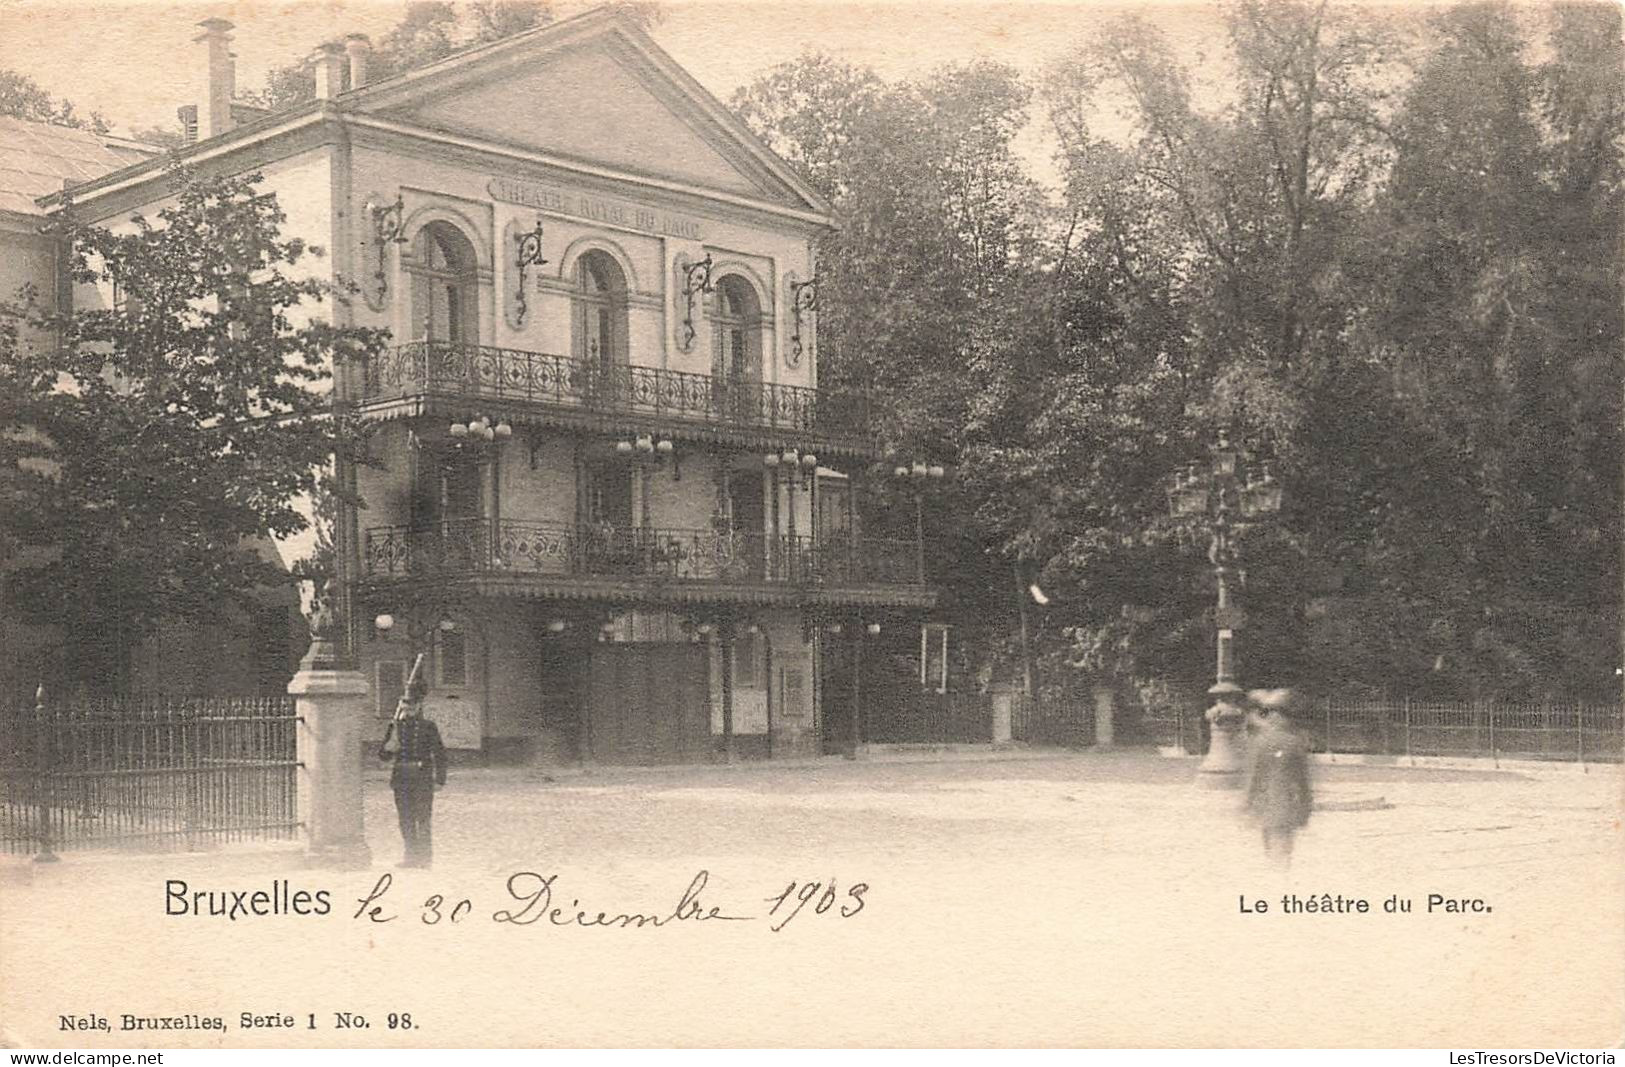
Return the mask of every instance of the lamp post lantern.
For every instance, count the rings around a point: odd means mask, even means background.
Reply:
[[[911,494],[914,504],[915,530],[916,580],[924,583],[923,499],[928,489],[946,476],[946,467],[915,459],[910,464],[899,463],[893,470],[895,478]]]
[[[1225,432],[1221,431],[1207,472],[1193,463],[1178,475],[1169,493],[1171,510],[1176,518],[1208,518],[1211,526],[1209,554],[1216,580],[1216,682],[1207,692],[1214,702],[1205,715],[1211,725],[1209,749],[1200,767],[1199,783],[1222,788],[1239,787],[1244,759],[1240,735],[1245,716],[1238,697],[1244,690],[1237,684],[1234,639],[1245,618],[1233,595],[1232,576],[1237,573],[1234,535],[1252,521],[1280,510],[1282,491],[1265,462],[1251,459],[1232,447]]]

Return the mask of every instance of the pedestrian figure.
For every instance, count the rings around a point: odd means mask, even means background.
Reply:
[[[1246,802],[1248,812],[1262,830],[1265,853],[1283,868],[1289,866],[1295,833],[1308,822],[1312,801],[1307,759],[1308,742],[1291,717],[1292,693],[1282,690],[1255,690],[1248,695],[1252,705],[1248,725],[1251,738],[1251,770]]]
[[[391,780],[404,846],[403,867],[429,867],[432,859],[431,821],[435,788],[445,785],[447,765],[446,753],[437,725],[422,716],[423,701],[427,694],[427,684],[413,672],[380,748],[380,759],[393,759]],[[390,751],[392,736],[396,747]]]

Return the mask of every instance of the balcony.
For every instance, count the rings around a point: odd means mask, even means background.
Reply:
[[[473,518],[416,529],[400,526],[372,527],[365,532],[362,566],[367,580],[441,578],[530,579],[541,592],[562,579],[556,590],[592,593],[595,583],[604,595],[643,596],[662,588],[773,593],[775,600],[820,599],[923,603],[932,599],[922,580],[918,547],[914,541],[875,540],[815,542],[813,538],[679,528],[635,528]],[[841,591],[867,591],[870,595],[848,598]]]
[[[652,367],[612,365],[537,352],[453,342],[419,341],[395,347],[365,366],[363,403],[430,397],[514,403],[561,415],[620,416],[672,425],[686,422],[717,429],[758,431],[794,443],[823,443],[866,454],[875,444],[869,428],[869,397],[859,392],[730,380]]]

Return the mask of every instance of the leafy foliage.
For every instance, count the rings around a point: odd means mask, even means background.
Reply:
[[[1276,463],[1287,488],[1283,512],[1243,534],[1246,677],[1311,689],[1392,688],[1457,695],[1597,690],[1612,683],[1620,655],[1621,146],[1623,137],[1618,9],[1583,2],[1538,10],[1470,2],[1423,17],[1384,18],[1315,0],[1237,0],[1222,8],[1230,36],[1223,90],[1198,96],[1176,50],[1145,22],[1125,18],[1046,70],[1036,85],[1060,149],[1061,203],[1046,202],[1009,148],[1031,96],[1015,73],[980,64],[901,84],[817,55],[775,70],[734,99],[739,112],[833,201],[841,229],[821,247],[820,377],[871,384],[883,394],[889,441],[900,452],[952,457],[960,475],[929,536],[959,622],[1008,649],[1018,577],[1039,575],[1053,602],[1038,623],[1044,653],[1056,664],[1168,681],[1179,691],[1199,692],[1212,665],[1208,534],[1170,520],[1165,495],[1174,471],[1205,457],[1218,428]],[[884,524],[904,499],[880,493],[872,520]]]
[[[894,464],[923,460],[958,468],[981,381],[965,369],[1005,329],[1026,328],[1022,293],[1034,280],[1028,264],[1036,257],[1047,206],[1014,154],[1011,140],[1024,123],[1031,95],[1014,70],[988,61],[944,68],[916,81],[888,85],[871,73],[814,53],[774,69],[734,96],[735,109],[832,202],[840,224],[819,245],[818,374],[824,386],[872,388],[879,405],[876,421],[891,459],[866,474],[861,502],[871,532],[912,538],[917,514],[911,488],[891,477]],[[975,486],[957,477],[924,500],[927,571],[944,579],[963,633],[992,643],[1002,639],[1013,586],[1012,570],[977,525],[940,520],[975,508]]]
[[[99,113],[93,112],[87,117],[78,116],[73,102],[54,98],[34,80],[16,71],[0,69],[0,114],[27,120],[88,129],[103,133],[108,131],[109,125]]]
[[[6,500],[0,527],[17,552],[6,572],[6,603],[28,622],[61,626],[73,675],[118,686],[129,646],[165,617],[205,621],[287,575],[268,558],[267,537],[286,537],[307,527],[298,502],[310,495],[343,433],[329,416],[330,366],[376,350],[384,339],[375,331],[335,327],[310,317],[332,293],[302,265],[320,251],[279,235],[284,217],[273,196],[257,189],[258,176],[205,179],[177,171],[174,198],[152,219],[136,216],[127,230],[103,229],[63,215],[58,236],[72,251],[71,283],[112,295],[111,306],[80,306],[62,313],[34,302],[7,308],[0,340],[0,469]]]

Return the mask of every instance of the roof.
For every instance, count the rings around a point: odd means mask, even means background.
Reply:
[[[447,81],[466,76],[484,66],[531,53],[531,49],[578,40],[605,31],[619,33],[704,114],[761,167],[828,224],[829,204],[741,120],[689,75],[645,31],[609,4],[492,42],[466,48],[433,63],[410,69],[337,95],[333,100],[310,100],[285,110],[267,113],[220,135],[188,145],[177,154],[183,161],[203,153],[237,150],[287,123],[307,121],[322,114],[370,114],[374,106],[399,99],[441,91]],[[81,196],[93,195],[113,184],[140,179],[154,168],[158,148],[126,156],[114,175],[112,167],[79,181],[89,183],[79,191]],[[47,210],[59,201],[60,181],[43,193]],[[147,148],[131,142],[123,143],[136,149]],[[6,206],[0,192],[0,208]]]
[[[39,216],[45,213],[35,202],[36,198],[60,191],[66,181],[78,184],[155,156],[161,150],[136,142],[99,133],[94,131],[0,116],[0,210]]]
[[[701,111],[811,209],[827,216],[832,209],[823,196],[808,184],[751,129],[669,55],[637,22],[611,4],[604,3],[568,18],[543,24],[499,40],[465,48],[430,64],[410,69],[337,95],[337,103],[366,110],[373,104],[460,73],[471,71],[504,57],[529,52],[537,46],[578,39],[606,30],[620,34],[697,105]]]

